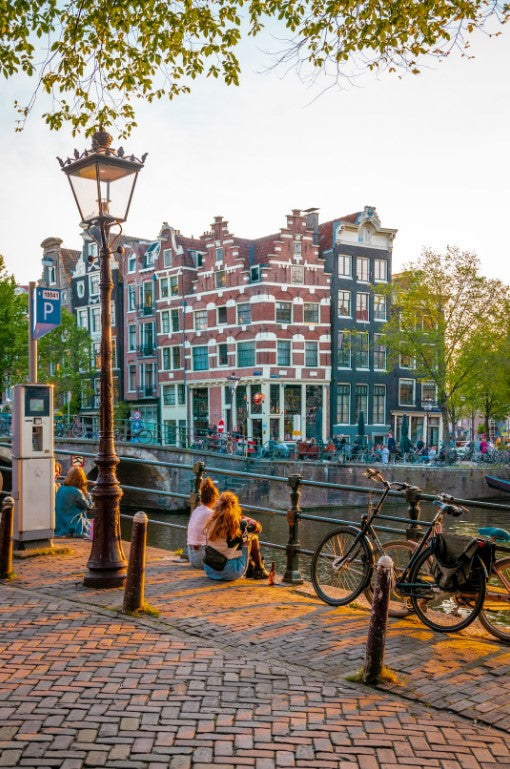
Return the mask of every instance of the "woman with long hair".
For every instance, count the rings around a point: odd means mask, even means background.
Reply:
[[[199,496],[200,504],[192,511],[187,530],[187,537],[188,557],[191,564],[197,568],[203,569],[203,560],[206,541],[204,529],[207,522],[212,514],[212,510],[220,495],[219,491],[211,479],[208,477],[202,480],[199,491]]]
[[[204,565],[205,575],[215,580],[233,581],[244,576],[255,579],[263,579],[269,576],[264,566],[257,534],[263,530],[260,523],[250,518],[244,517],[237,497],[234,493],[226,491],[221,494],[213,509],[212,514],[205,527],[207,544],[226,559],[223,568],[214,568],[207,564],[207,556]]]
[[[85,512],[93,507],[93,501],[87,489],[87,478],[84,471],[81,467],[71,467],[64,480],[57,490],[55,507],[56,511],[56,519],[55,536],[64,536],[87,537],[90,530],[90,523]]]

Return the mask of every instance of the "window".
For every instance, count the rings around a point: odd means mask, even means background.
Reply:
[[[111,317],[111,326],[113,329],[116,325],[116,311],[115,302],[111,301],[110,307]]]
[[[304,283],[304,265],[291,265],[291,283]]]
[[[200,310],[194,312],[194,328],[197,330],[203,330],[208,328],[208,314],[207,310]]]
[[[172,266],[172,250],[170,249],[164,249],[163,252],[163,266],[167,268]]]
[[[252,266],[250,269],[250,281],[252,282],[256,282],[260,281],[261,277],[260,267],[261,266],[257,265],[256,266]]]
[[[179,294],[178,281],[178,277],[176,276],[171,276],[169,280],[170,292],[171,296],[178,296]]]
[[[338,343],[338,367],[351,369],[351,337],[344,334],[340,332]]]
[[[222,325],[227,324],[227,309],[226,305],[221,307],[217,308],[217,321],[218,325]]]
[[[85,294],[85,284],[83,280],[79,280],[76,284],[76,289],[78,298],[83,298]]]
[[[312,324],[319,323],[320,312],[319,311],[319,304],[315,303],[304,303],[303,316],[304,322]]]
[[[362,411],[366,421],[368,413],[368,385],[364,384],[356,384],[355,389],[355,419],[358,420],[360,412]]]
[[[94,273],[89,276],[89,291],[91,296],[99,295],[99,273]]]
[[[374,319],[378,321],[386,321],[386,301],[385,297],[376,295],[374,297]]]
[[[355,365],[357,369],[369,369],[369,334],[364,332],[353,335],[353,344],[355,359]]]
[[[370,243],[371,241],[371,233],[368,227],[360,228],[360,229],[358,233],[358,241],[362,243]]]
[[[128,256],[128,272],[131,273],[136,272],[136,254],[132,251]]]
[[[173,370],[181,368],[180,353],[180,346],[170,346],[162,348],[162,370]]]
[[[128,311],[132,311],[136,310],[136,285],[128,285]]]
[[[170,312],[167,310],[161,312],[161,333],[166,334],[170,334]]]
[[[88,329],[88,312],[87,308],[77,309],[77,327]]]
[[[219,271],[214,273],[215,287],[217,288],[221,288],[226,286],[226,276],[225,271]]]
[[[339,384],[337,388],[337,421],[341,424],[350,424],[350,410],[351,388],[349,384]]]
[[[237,365],[240,367],[246,367],[255,366],[255,341],[246,342],[238,343],[237,348],[237,355],[238,361]]]
[[[387,282],[387,261],[384,259],[374,259],[374,280],[376,281]]]
[[[270,384],[270,414],[280,414],[280,385]]]
[[[202,267],[203,263],[203,258],[204,254],[202,252],[198,251],[191,251],[191,256],[195,267]]]
[[[277,366],[291,366],[291,341],[277,341]]]
[[[399,405],[406,406],[410,406],[415,404],[415,380],[411,379],[399,379]]]
[[[218,366],[224,366],[228,365],[228,346],[225,342],[218,345]]]
[[[347,255],[338,255],[338,273],[339,277],[352,278],[352,257]]]
[[[168,277],[164,277],[159,280],[160,286],[160,298],[167,298],[169,295],[169,281]]]
[[[384,336],[380,334],[374,334],[374,344],[373,348],[374,356],[374,369],[381,370],[386,370],[386,348],[384,342]]]
[[[153,267],[154,261],[158,256],[160,252],[161,245],[160,241],[155,241],[150,243],[145,252],[144,257],[144,268]]]
[[[288,324],[292,322],[292,302],[276,302],[276,322],[284,324]]]
[[[437,406],[437,390],[435,382],[424,382],[421,387],[422,389],[422,394],[421,399],[422,405],[427,404],[433,407]]]
[[[99,369],[101,364],[100,347],[101,347],[100,342],[93,342],[91,348],[91,364],[92,368]]]
[[[172,309],[171,312],[171,329],[173,333],[178,331],[180,330],[179,323],[179,310],[177,309]]]
[[[340,317],[351,317],[351,291],[338,291],[338,312]]]
[[[100,329],[100,324],[101,312],[99,306],[95,306],[91,308],[91,323],[90,332],[98,332]]]
[[[414,369],[416,365],[415,359],[408,355],[400,354],[399,359],[400,368]]]
[[[217,248],[216,249],[216,261],[222,261],[223,259],[223,248],[221,247]]]
[[[132,352],[136,350],[136,327],[133,323],[128,326],[128,352]]]
[[[239,325],[246,325],[251,323],[251,305],[248,303],[244,303],[237,306],[237,321]]]
[[[356,321],[367,322],[369,321],[369,294],[365,293],[356,293]]]
[[[186,399],[186,389],[184,384],[177,384],[178,405],[185,405]]]
[[[168,445],[176,445],[177,441],[177,428],[175,418],[170,420],[164,420],[163,424],[164,428],[164,443]]]
[[[128,391],[132,392],[136,391],[136,364],[130,364],[128,374]]]
[[[293,243],[293,255],[296,256],[301,256],[302,250],[302,244],[300,240],[295,240]],[[300,281],[292,281],[295,282],[302,282]]]
[[[208,370],[208,346],[196,346],[192,348],[193,370],[195,371]]]
[[[385,385],[373,385],[373,424],[381,425],[386,423],[386,389]]]
[[[174,406],[176,403],[175,385],[164,385],[162,389],[163,389],[163,404],[166,406]]]
[[[356,260],[357,281],[369,283],[369,259],[365,257],[358,257]]]
[[[318,367],[318,343],[313,341],[310,342],[306,341],[305,344],[305,367]]]

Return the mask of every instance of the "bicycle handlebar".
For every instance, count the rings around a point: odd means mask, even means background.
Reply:
[[[365,475],[371,480],[378,482],[386,486],[388,489],[391,488],[398,490],[405,490],[411,487],[410,485],[404,482],[391,482],[386,480],[382,475],[380,471],[373,468],[367,468]]]
[[[443,501],[439,498],[433,502],[433,505],[439,507],[443,513],[450,515],[453,517],[459,517],[466,513],[470,512],[466,507],[452,504],[448,502]],[[447,497],[448,495],[442,495]]]

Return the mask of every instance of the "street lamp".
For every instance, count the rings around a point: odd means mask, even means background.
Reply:
[[[241,378],[234,373],[228,376],[228,386],[230,390],[230,402],[231,406],[230,413],[230,432],[233,432],[234,424],[235,395],[240,379]]]
[[[101,310],[100,377],[100,425],[98,451],[95,462],[98,469],[97,480],[92,492],[95,502],[94,534],[91,553],[87,565],[88,572],[84,578],[84,585],[96,588],[122,587],[126,576],[126,559],[122,547],[120,529],[120,501],[122,493],[116,474],[116,467],[119,462],[114,443],[113,382],[111,320],[111,298],[113,287],[111,264],[112,250],[122,231],[120,224],[127,218],[138,173],[143,167],[146,155],[139,160],[132,155],[127,157],[121,147],[116,152],[111,146],[112,137],[101,129],[93,137],[92,149],[81,154],[75,149],[74,157],[63,161],[58,157],[61,168],[68,178],[81,218],[81,226],[87,229],[100,247],[99,257]],[[119,232],[109,241],[112,225],[119,225]]]

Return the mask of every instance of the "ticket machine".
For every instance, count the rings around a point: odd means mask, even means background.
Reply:
[[[55,522],[54,446],[53,437],[53,386],[46,384],[24,384],[14,386],[12,433],[13,431],[12,456],[12,486],[15,503],[14,538],[19,549],[50,544]]]

